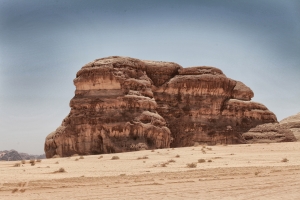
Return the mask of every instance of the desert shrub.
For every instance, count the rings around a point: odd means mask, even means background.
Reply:
[[[143,157],[139,157],[136,159],[148,159],[148,156],[144,156]]]
[[[41,159],[37,159],[36,162],[41,162]]]
[[[76,158],[75,161],[78,161],[80,159]]]
[[[120,158],[118,156],[114,156],[110,159],[112,160],[116,160]]]
[[[60,168],[59,169],[59,170],[55,172],[57,172],[61,173],[66,172],[64,168]]]
[[[172,159],[168,161],[169,163],[173,162],[177,162],[176,161]]]
[[[189,168],[196,168],[197,167],[197,163],[188,163],[187,166]]]
[[[28,162],[32,165],[30,166],[34,166],[36,163],[37,162],[33,159],[32,159]]]
[[[27,162],[24,160],[22,160],[21,163],[24,164]]]
[[[84,157],[82,156],[80,156],[79,159],[84,159]]]
[[[21,163],[16,163],[15,162],[14,167],[20,167],[21,165]]]
[[[12,193],[14,193],[18,191],[18,188],[14,188],[12,191]]]
[[[205,148],[208,150],[212,150],[212,148]]]
[[[59,164],[58,160],[56,163],[55,161],[55,164]]]
[[[208,160],[208,162],[212,162],[212,160]]]
[[[178,158],[181,156],[177,154],[175,157]]]
[[[104,156],[100,156],[100,157],[97,158],[99,159],[104,158],[102,157]]]
[[[280,161],[283,162],[287,162],[290,161],[286,158],[284,158]]]
[[[205,161],[205,159],[198,159],[198,163],[204,163]]]
[[[152,148],[151,152],[155,152],[154,148],[153,150]]]
[[[163,163],[159,165],[162,167],[167,167],[167,164],[169,163]]]
[[[202,153],[205,154],[206,154],[206,151],[203,149],[201,149]]]

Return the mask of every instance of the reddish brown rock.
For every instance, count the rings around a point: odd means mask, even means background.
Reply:
[[[114,56],[96,60],[86,65],[79,70],[74,81],[76,88],[75,95],[70,104],[71,110],[58,129],[47,136],[45,144],[46,157],[51,157],[56,154],[63,156],[69,156],[73,154],[94,154],[130,151],[135,150],[187,146],[192,145],[196,142],[209,144],[226,143],[234,144],[246,142],[242,136],[243,133],[260,124],[277,122],[276,116],[261,104],[250,101],[253,96],[252,90],[240,82],[226,77],[220,69],[205,66],[184,68],[175,63],[169,62],[145,61],[131,58]]]

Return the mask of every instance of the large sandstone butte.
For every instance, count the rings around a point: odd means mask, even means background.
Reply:
[[[70,104],[71,109],[70,113],[63,121],[59,128],[47,136],[45,143],[45,153],[48,158],[55,155],[68,156],[75,154],[95,154],[132,151],[134,150],[190,146],[196,142],[210,144],[226,144],[247,143],[242,136],[243,133],[260,124],[277,122],[276,116],[262,104],[250,101],[254,95],[251,89],[242,83],[226,77],[221,70],[213,67],[204,66],[184,68],[174,62],[163,62],[142,60],[126,57],[114,56],[98,59],[85,65],[78,72],[74,81],[76,88],[75,95]]]

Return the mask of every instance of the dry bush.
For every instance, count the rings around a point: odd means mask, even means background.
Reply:
[[[256,171],[255,173],[256,177],[260,172],[261,171]]]
[[[167,164],[169,163],[163,163],[159,165],[162,167],[167,167]]]
[[[112,160],[116,160],[120,158],[118,156],[114,156],[110,159]]]
[[[287,162],[290,161],[286,158],[284,158],[280,161],[283,162]]]
[[[27,162],[24,160],[22,160],[21,163],[24,164]]]
[[[175,157],[178,158],[181,156],[177,154]]]
[[[102,157],[104,156],[100,156],[100,157],[97,158],[99,159],[104,158]]]
[[[59,164],[58,160],[56,163],[55,161],[55,164]]]
[[[151,152],[155,152],[154,148],[153,150],[152,148]]]
[[[23,193],[24,193],[26,189],[22,188],[24,189],[20,189],[20,192]]]
[[[78,161],[80,159],[76,158],[75,161]]]
[[[64,168],[58,168],[60,169],[54,172],[56,173],[62,173],[66,172]]]
[[[198,159],[198,163],[204,163],[205,161],[205,159]]]
[[[175,160],[172,159],[167,161],[169,162],[167,163],[176,162]]]
[[[84,159],[84,157],[82,156],[80,156],[79,159]]]
[[[37,159],[36,162],[41,162],[41,159]]]
[[[60,156],[59,155],[55,155],[51,158],[60,158]]]
[[[206,151],[203,149],[201,149],[202,153],[205,154],[206,154]]]
[[[212,162],[212,160],[208,160],[207,162]]]
[[[189,168],[196,168],[197,167],[197,163],[188,163],[187,166]]]
[[[143,157],[139,157],[136,159],[148,159],[148,156],[144,156]]]
[[[21,165],[21,163],[16,163],[15,162],[14,167],[20,167]]]
[[[36,163],[36,161],[32,159],[28,162],[32,165],[30,166],[34,166]]]
[[[14,188],[12,191],[12,193],[14,193],[18,191],[18,188]]]
[[[205,148],[208,150],[212,150],[212,148]]]

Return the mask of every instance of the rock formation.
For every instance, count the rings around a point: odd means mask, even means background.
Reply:
[[[300,141],[300,113],[297,114],[289,117],[288,117],[280,121],[280,125],[286,129],[289,129],[294,135],[297,140]]]
[[[253,94],[252,90],[241,82],[227,78],[220,69],[205,66],[184,68],[174,62],[162,62],[141,60],[125,57],[114,56],[98,59],[85,65],[78,72],[74,81],[76,88],[75,95],[70,104],[71,110],[58,129],[47,136],[45,143],[45,153],[48,158],[56,154],[62,156],[69,156],[73,154],[94,154],[129,151],[143,149],[190,146],[196,142],[200,143],[215,144],[225,144],[246,143],[241,134],[260,124],[277,122],[276,116],[263,105],[252,101]]]
[[[247,132],[242,135],[245,140],[249,143],[254,143],[275,142],[289,142],[300,141],[300,113],[296,114],[298,115],[295,115],[288,117],[284,119],[278,123],[271,123],[259,125],[253,128],[252,128]]]

